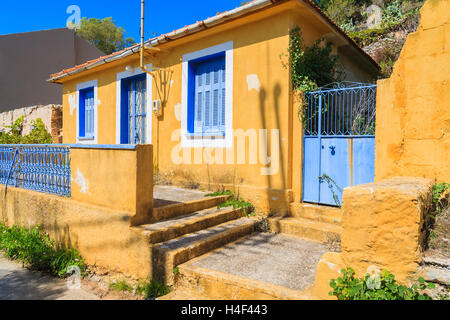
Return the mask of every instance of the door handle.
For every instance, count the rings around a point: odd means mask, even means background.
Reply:
[[[337,154],[336,153],[336,149],[335,151],[336,147],[337,146],[331,146],[329,147],[331,151],[332,156],[333,155]]]

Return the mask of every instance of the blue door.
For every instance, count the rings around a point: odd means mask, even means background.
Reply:
[[[373,182],[374,176],[375,144],[375,125],[376,85],[351,83],[344,86],[340,84],[334,84],[306,94],[308,105],[304,111],[303,120],[304,124],[303,187],[303,201],[307,202],[330,205],[341,205],[343,189],[349,186]]]
[[[140,76],[128,79],[122,81],[122,102],[121,113],[122,117],[121,126],[121,144],[146,144],[146,104],[147,106],[146,97],[146,75]]]

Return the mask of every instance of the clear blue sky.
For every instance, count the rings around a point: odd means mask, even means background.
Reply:
[[[69,5],[78,5],[81,10],[81,17],[92,17],[99,18],[112,17],[118,26],[122,27],[128,32],[126,36],[130,36],[139,42],[140,8],[141,0],[30,0],[12,1],[0,0],[0,35],[65,27],[66,21],[69,16],[66,12]],[[147,39],[152,37],[153,33],[162,34],[206,18],[239,6],[242,0],[162,0],[146,0],[146,14],[145,35]]]

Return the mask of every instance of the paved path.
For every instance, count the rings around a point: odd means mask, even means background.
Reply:
[[[24,268],[20,264],[11,261],[0,255],[0,300],[100,300],[97,296],[82,289],[78,289],[72,290],[68,288],[65,281],[48,276],[38,272],[34,272]]]

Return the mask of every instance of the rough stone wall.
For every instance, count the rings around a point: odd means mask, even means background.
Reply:
[[[379,181],[394,176],[413,176],[431,178],[440,181],[450,181],[450,0],[428,0],[421,9],[421,22],[416,32],[409,35],[398,60],[395,65],[391,78],[378,81],[375,180]]]
[[[315,288],[318,298],[327,298],[331,288],[328,283],[329,280],[339,278],[339,271],[348,267],[353,268],[358,276],[362,277],[370,271],[369,267],[375,267],[381,270],[385,269],[394,274],[397,280],[405,284],[418,279],[417,275],[422,258],[422,247],[424,239],[424,224],[431,198],[432,180],[420,178],[398,177],[374,183],[344,189],[341,245],[342,253],[326,253],[321,259],[317,267]]]
[[[34,106],[21,108],[1,113],[0,114],[0,130],[4,131],[8,131],[7,126],[11,126],[19,117],[24,116],[24,122],[23,135],[30,133],[32,121],[41,118],[48,132],[52,135],[54,143],[62,143],[62,105],[58,105],[50,104],[52,105],[40,106]]]

